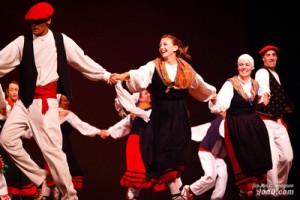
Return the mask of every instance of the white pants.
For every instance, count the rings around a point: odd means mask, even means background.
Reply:
[[[204,171],[204,175],[198,180],[196,181],[192,184],[190,186],[191,191],[197,196],[202,194],[212,188],[215,187],[211,196],[211,199],[222,199],[225,193],[226,188],[228,179],[227,166],[224,160],[219,158],[214,157],[212,153],[210,152],[203,151],[199,151],[198,154],[202,167]]]
[[[0,195],[7,195],[8,193],[8,191],[5,177],[1,172],[0,175]]]
[[[0,140],[3,147],[10,155],[16,164],[30,180],[38,186],[46,179],[46,171],[38,166],[31,158],[22,145],[21,137],[28,128],[32,130],[34,138],[49,166],[55,184],[59,189],[62,194],[62,200],[77,200],[78,198],[74,188],[66,159],[66,155],[62,150],[62,134],[60,128],[58,113],[58,103],[56,99],[49,98],[48,100],[49,109],[43,116],[42,111],[42,99],[34,99],[32,103],[27,110],[20,100],[16,102],[6,121],[1,133]]]
[[[287,130],[282,124],[280,119],[276,120],[278,121],[268,120],[264,120],[264,122],[267,128],[269,135],[271,152],[272,156],[272,161],[273,167],[272,169],[268,171],[268,178],[267,180],[269,185],[272,187],[278,188],[278,186],[284,186],[284,184],[287,184],[290,169],[291,169],[293,158],[293,152],[289,137]]]

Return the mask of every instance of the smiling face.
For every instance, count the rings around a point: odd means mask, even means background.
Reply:
[[[238,60],[238,67],[239,77],[243,79],[244,80],[248,80],[246,79],[250,78],[252,71],[254,68],[249,60],[245,58]]]
[[[269,68],[274,70],[275,66],[276,68],[277,58],[278,60],[277,54],[275,50],[270,50],[266,52],[262,57],[262,58],[264,65],[265,66]]]
[[[167,37],[162,37],[164,38],[161,38],[159,45],[159,51],[161,55],[164,60],[168,60],[170,58],[176,57],[176,51],[178,50],[178,46],[173,43],[172,39]]]

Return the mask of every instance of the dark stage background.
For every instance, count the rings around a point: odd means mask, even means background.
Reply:
[[[167,33],[174,34],[183,40],[184,44],[189,45],[192,58],[190,62],[197,72],[209,83],[213,85],[219,90],[226,79],[237,74],[236,63],[238,56],[244,53],[248,53],[254,57],[256,69],[261,65],[260,57],[257,53],[262,46],[269,44],[277,45],[281,50],[278,69],[284,86],[296,106],[296,113],[285,117],[289,126],[289,132],[295,155],[294,163],[290,176],[289,184],[294,184],[295,194],[289,199],[296,199],[298,181],[296,174],[296,170],[299,165],[299,154],[297,145],[299,131],[296,126],[299,121],[299,75],[299,15],[296,11],[296,5],[287,1],[249,0],[241,1],[237,0],[221,1],[148,1],[144,0],[136,1],[117,0],[103,1],[53,0],[49,2],[54,6],[55,11],[50,29],[64,33],[76,41],[86,54],[111,72],[122,72],[139,67],[158,56],[158,45],[160,37]],[[119,180],[125,168],[125,152],[126,138],[118,140],[86,137],[75,131],[72,137],[74,151],[85,173],[84,188],[79,194],[79,198],[83,200],[118,200],[125,199],[125,188],[119,185]],[[94,82],[90,81],[77,71],[71,68],[71,75],[74,99],[70,107],[81,119],[100,128],[106,128],[121,120],[114,108],[115,88],[103,82]],[[1,2],[0,22],[1,26],[0,37],[0,49],[20,35],[29,31],[29,25],[24,20],[24,15],[33,3],[39,2],[32,0],[11,0]],[[191,122],[193,126],[210,121],[215,117],[210,113],[206,103],[198,102],[191,97],[187,98],[191,116]],[[182,179],[184,184],[190,184],[199,178],[203,173],[197,154],[198,143],[193,142],[190,158],[190,162],[183,174]],[[154,194],[150,189],[144,189],[141,194],[141,200],[161,200],[170,199],[168,190]],[[23,142],[33,157],[42,167],[43,163],[40,153],[33,140]],[[236,199],[238,191],[234,186],[230,176],[226,194],[224,199]],[[7,80],[18,79],[17,69],[0,79],[2,86],[6,87]],[[209,192],[198,199],[209,199]]]

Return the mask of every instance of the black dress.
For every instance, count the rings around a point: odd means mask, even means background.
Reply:
[[[266,178],[266,172],[272,168],[272,164],[269,140],[268,133],[265,125],[261,118],[256,114],[255,109],[258,98],[257,93],[252,101],[244,99],[236,89],[234,89],[234,94],[229,108],[227,111],[225,123],[225,141],[228,154],[232,164],[235,177],[235,182],[238,186],[249,185],[245,187],[251,189],[250,183],[256,183]]]
[[[131,116],[131,130],[127,140],[126,149],[126,170],[121,179],[120,184],[127,187],[141,188],[145,188],[152,187],[154,191],[160,191],[165,189],[165,185],[159,182],[155,179],[148,178],[141,154],[140,149],[140,135],[144,134],[146,129],[147,123],[143,119],[139,117],[135,117]],[[149,108],[144,110],[149,110]]]
[[[191,135],[191,129],[189,116],[187,106],[184,99],[188,93],[188,89],[174,89],[172,88],[167,91],[167,87],[163,83],[155,69],[152,79],[152,83],[149,88],[151,92],[152,104],[152,110],[145,134],[141,134],[141,151],[147,172],[148,177],[159,178],[162,182],[166,182],[180,176],[184,168],[188,161],[190,149]]]

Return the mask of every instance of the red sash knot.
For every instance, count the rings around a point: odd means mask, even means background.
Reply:
[[[38,86],[35,88],[34,99],[42,99],[42,113],[43,115],[48,111],[49,107],[47,100],[47,98],[55,98],[56,100],[57,86],[57,82],[53,82],[43,86]]]

